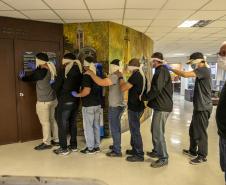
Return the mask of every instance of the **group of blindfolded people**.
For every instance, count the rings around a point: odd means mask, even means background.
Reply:
[[[211,72],[206,60],[202,53],[198,52],[191,54],[188,63],[194,69],[190,71],[181,71],[173,68],[165,62],[162,53],[157,52],[152,55],[151,60],[152,66],[155,70],[149,89],[147,88],[148,84],[139,59],[134,58],[129,61],[126,74],[131,74],[127,80],[121,62],[118,58],[110,62],[109,75],[105,78],[101,78],[96,75],[95,58],[91,56],[86,57],[83,61],[78,60],[74,54],[70,53],[65,54],[62,60],[62,67],[60,71],[57,71],[54,64],[49,61],[48,56],[44,53],[40,53],[36,55],[36,65],[28,64],[34,71],[29,75],[22,71],[20,72],[19,77],[23,82],[36,81],[37,100],[36,109],[38,117],[42,126],[43,138],[43,143],[35,147],[35,150],[41,150],[50,149],[54,146],[60,146],[52,151],[58,155],[66,155],[78,151],[77,144],[77,134],[76,119],[78,112],[80,101],[82,102],[82,111],[84,134],[86,142],[86,147],[79,151],[84,154],[94,154],[100,151],[100,118],[101,106],[100,87],[109,87],[109,99],[108,120],[113,142],[105,156],[112,157],[122,157],[121,144],[121,118],[126,106],[128,111],[128,119],[131,137],[130,143],[131,148],[126,150],[126,160],[130,162],[140,162],[144,161],[144,154],[142,136],[140,129],[140,119],[144,113],[145,105],[144,101],[147,101],[147,106],[153,110],[151,125],[151,132],[153,147],[152,151],[146,153],[148,156],[157,159],[151,163],[151,167],[156,168],[167,165],[169,157],[164,136],[165,132],[165,126],[168,118],[173,109],[173,87],[170,72],[186,78],[196,78],[195,82],[193,102],[194,109],[189,131],[190,140],[190,144],[189,148],[183,150],[183,154],[190,156],[190,164],[199,164],[207,161],[208,147],[208,142],[207,129],[212,110],[211,89]],[[226,86],[222,91],[217,111],[217,122],[220,138],[221,164],[223,172],[226,168],[226,116],[223,115],[226,111]],[[226,70],[226,42],[221,47],[218,58],[219,66]],[[128,91],[128,100],[126,105],[124,101],[124,92]],[[67,141],[68,134],[70,137],[69,144]]]

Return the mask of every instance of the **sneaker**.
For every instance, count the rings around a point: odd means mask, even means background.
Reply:
[[[99,147],[98,147],[94,148],[94,149],[96,153],[100,153],[101,151]]]
[[[111,150],[113,150],[113,145],[110,145],[109,148]]]
[[[143,162],[144,161],[144,157],[140,157],[136,155],[132,155],[134,156],[128,156],[126,159],[127,161],[132,162]]]
[[[126,150],[126,155],[135,155],[135,154],[134,150]]]
[[[182,152],[183,152],[183,154],[188,156],[192,158],[198,157],[197,156],[197,154],[195,153],[193,153],[189,150],[184,149]]]
[[[43,150],[50,149],[53,147],[50,145],[48,145],[44,143],[41,143],[41,144],[35,147],[34,149],[37,150]]]
[[[73,152],[77,152],[78,150],[76,146],[72,146],[70,145],[69,144],[68,149]]]
[[[59,146],[59,142],[55,142],[53,139],[51,142],[52,147],[53,146]]]
[[[194,159],[190,160],[190,164],[197,165],[208,161],[207,160],[205,157],[199,156]]]
[[[111,152],[106,153],[106,156],[111,157],[122,157],[122,153],[120,152],[121,153],[116,153],[113,151],[109,151]]]
[[[89,150],[86,146],[86,148],[80,151],[81,153],[86,154],[95,154],[96,152],[96,150],[95,149]]]
[[[151,162],[151,167],[156,168],[158,168],[168,165],[168,160],[164,159],[160,159],[156,161],[152,163]]]
[[[150,152],[145,153],[148,154],[146,155],[152,158],[158,158],[158,156],[156,152],[154,151]]]
[[[58,148],[58,149],[53,150],[54,153],[58,155],[66,156],[66,155],[70,154],[70,151],[67,149]]]

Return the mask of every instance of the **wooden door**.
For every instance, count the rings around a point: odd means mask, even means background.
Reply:
[[[16,95],[15,80],[16,76],[15,74],[14,57],[14,53],[13,40],[11,39],[0,39],[0,75],[1,73],[0,82],[1,86],[0,91],[0,107],[1,105],[0,114],[0,145],[3,144],[13,143],[18,141],[18,125],[17,118],[16,99]]]
[[[42,138],[41,126],[37,116],[36,113],[36,99],[37,101],[36,94],[35,83],[26,82],[26,83],[19,80],[17,80],[17,90],[18,106],[19,128],[19,133],[21,142],[38,139]],[[17,75],[21,69],[22,71],[23,67],[23,56],[25,52],[53,52],[57,54],[57,61],[59,61],[60,49],[60,44],[57,42],[47,42],[35,41],[19,40],[15,40],[15,55],[16,71]]]

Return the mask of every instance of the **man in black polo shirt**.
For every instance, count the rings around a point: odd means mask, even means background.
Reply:
[[[180,76],[187,78],[192,77],[196,77],[195,84],[193,100],[194,109],[191,123],[189,131],[190,139],[190,146],[189,150],[183,150],[183,153],[193,158],[190,162],[192,164],[199,164],[207,161],[206,157],[208,153],[208,139],[207,130],[209,123],[209,119],[212,112],[211,86],[211,72],[207,63],[204,58],[203,53],[197,52],[191,55],[189,60],[187,64],[190,64],[194,70],[188,72],[182,71],[175,69],[170,68],[174,73]]]
[[[222,171],[225,173],[225,185],[226,183],[226,114],[226,84],[225,84],[222,90],[217,108],[216,115],[216,120],[218,129],[218,133],[220,138],[219,142],[220,154],[220,163]],[[221,46],[220,51],[218,54],[218,66],[224,70],[225,72],[226,70],[226,42],[224,42]]]
[[[57,95],[58,101],[58,105],[56,110],[56,115],[59,131],[59,139],[60,147],[52,152],[58,155],[68,155],[71,151],[73,152],[77,151],[77,133],[76,118],[78,111],[80,99],[72,96],[70,91],[79,91],[81,86],[82,78],[82,67],[80,61],[76,59],[75,55],[71,53],[68,53],[64,55],[62,62],[63,68],[59,73],[57,77],[56,81],[52,86],[55,90]],[[67,145],[67,137],[68,129],[70,134],[70,146]]]
[[[81,153],[88,154],[94,154],[98,152],[100,152],[100,121],[101,105],[100,90],[100,86],[97,85],[88,74],[83,74],[82,85],[82,89],[80,93],[74,92],[72,92],[73,96],[78,97],[82,97],[82,109],[83,121],[84,133],[86,141],[86,146],[82,151],[81,149]],[[96,72],[95,63],[94,65],[95,59],[90,56],[85,58],[83,66],[84,66],[85,71],[90,70],[94,72],[96,75]]]
[[[163,64],[164,62],[162,53],[157,52],[152,55],[153,68],[155,68],[155,72],[151,84],[151,88],[148,93],[143,95],[143,100],[148,100],[148,107],[152,108],[154,112],[153,112],[151,128],[153,147],[152,152],[147,152],[147,155],[153,158],[160,158],[151,164],[151,168],[152,167],[156,168],[164,166],[168,164],[168,156],[166,144],[164,135],[165,131],[165,126],[167,119],[172,111],[173,105],[172,94],[173,96],[173,87],[170,74],[167,68]]]
[[[145,107],[144,103],[141,99],[142,94],[144,93],[146,86],[146,79],[144,74],[141,68],[140,69],[140,64],[138,59],[135,58],[130,60],[128,67],[128,70],[133,74],[129,77],[128,82],[125,82],[123,78],[121,73],[119,72],[116,74],[119,76],[121,89],[123,92],[128,91],[128,114],[129,124],[131,135],[131,140],[130,145],[131,143],[132,150],[127,150],[125,154],[129,155],[131,155],[126,158],[127,161],[133,162],[144,161],[144,157],[143,146],[142,137],[140,131],[140,119],[144,111]]]

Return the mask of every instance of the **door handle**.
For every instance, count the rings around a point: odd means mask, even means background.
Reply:
[[[19,96],[22,97],[24,96],[24,93],[19,93]]]

